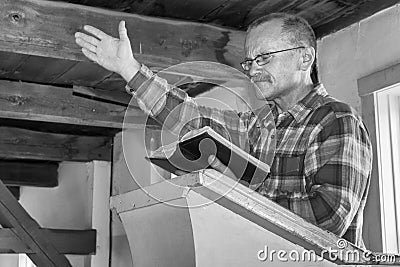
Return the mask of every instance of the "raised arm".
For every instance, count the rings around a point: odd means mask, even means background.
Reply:
[[[168,129],[172,130],[176,133],[182,135],[192,130],[201,128],[205,126],[209,126],[226,138],[248,152],[249,148],[247,133],[248,127],[256,117],[247,115],[238,115],[236,111],[230,110],[224,111],[200,106],[182,90],[169,84],[167,80],[163,79],[155,74],[145,66],[141,64],[134,58],[124,21],[121,21],[119,25],[119,39],[111,36],[92,26],[88,25],[84,26],[84,30],[92,35],[80,32],[75,33],[76,43],[82,47],[82,51],[86,57],[107,69],[121,75],[128,82],[127,91],[136,97],[141,108]]]

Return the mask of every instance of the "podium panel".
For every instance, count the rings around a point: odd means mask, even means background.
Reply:
[[[116,209],[124,225],[128,238],[134,266],[139,267],[161,266],[165,267],[212,266],[331,266],[344,265],[369,265],[374,263],[368,258],[362,256],[365,251],[360,249],[331,233],[321,229],[275,203],[233,180],[214,171],[206,170],[160,182],[147,187],[112,197],[110,206]],[[338,252],[328,255],[328,250]]]

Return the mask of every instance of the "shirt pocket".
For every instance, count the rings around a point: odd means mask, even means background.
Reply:
[[[271,177],[270,175],[271,183],[269,186],[273,187],[270,189],[275,189],[282,192],[306,192],[306,180],[304,174],[304,162],[305,154],[295,155],[289,155],[285,154],[283,155],[275,155],[274,162],[271,169]]]

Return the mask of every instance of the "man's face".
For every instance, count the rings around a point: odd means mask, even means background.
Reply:
[[[270,61],[266,65],[260,66],[255,62],[253,62],[248,74],[258,87],[255,94],[258,99],[272,100],[276,98],[284,96],[287,94],[300,83],[301,78],[298,64],[300,55],[297,50],[292,50],[271,55]],[[250,31],[246,37],[245,48],[246,59],[253,59],[261,54],[296,47],[287,41],[281,33],[281,21],[275,20],[260,25]]]

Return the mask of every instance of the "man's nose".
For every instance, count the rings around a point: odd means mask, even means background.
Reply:
[[[254,61],[253,61],[250,67],[250,71],[249,69],[248,74],[251,78],[252,77],[256,76],[261,73],[261,67]]]

